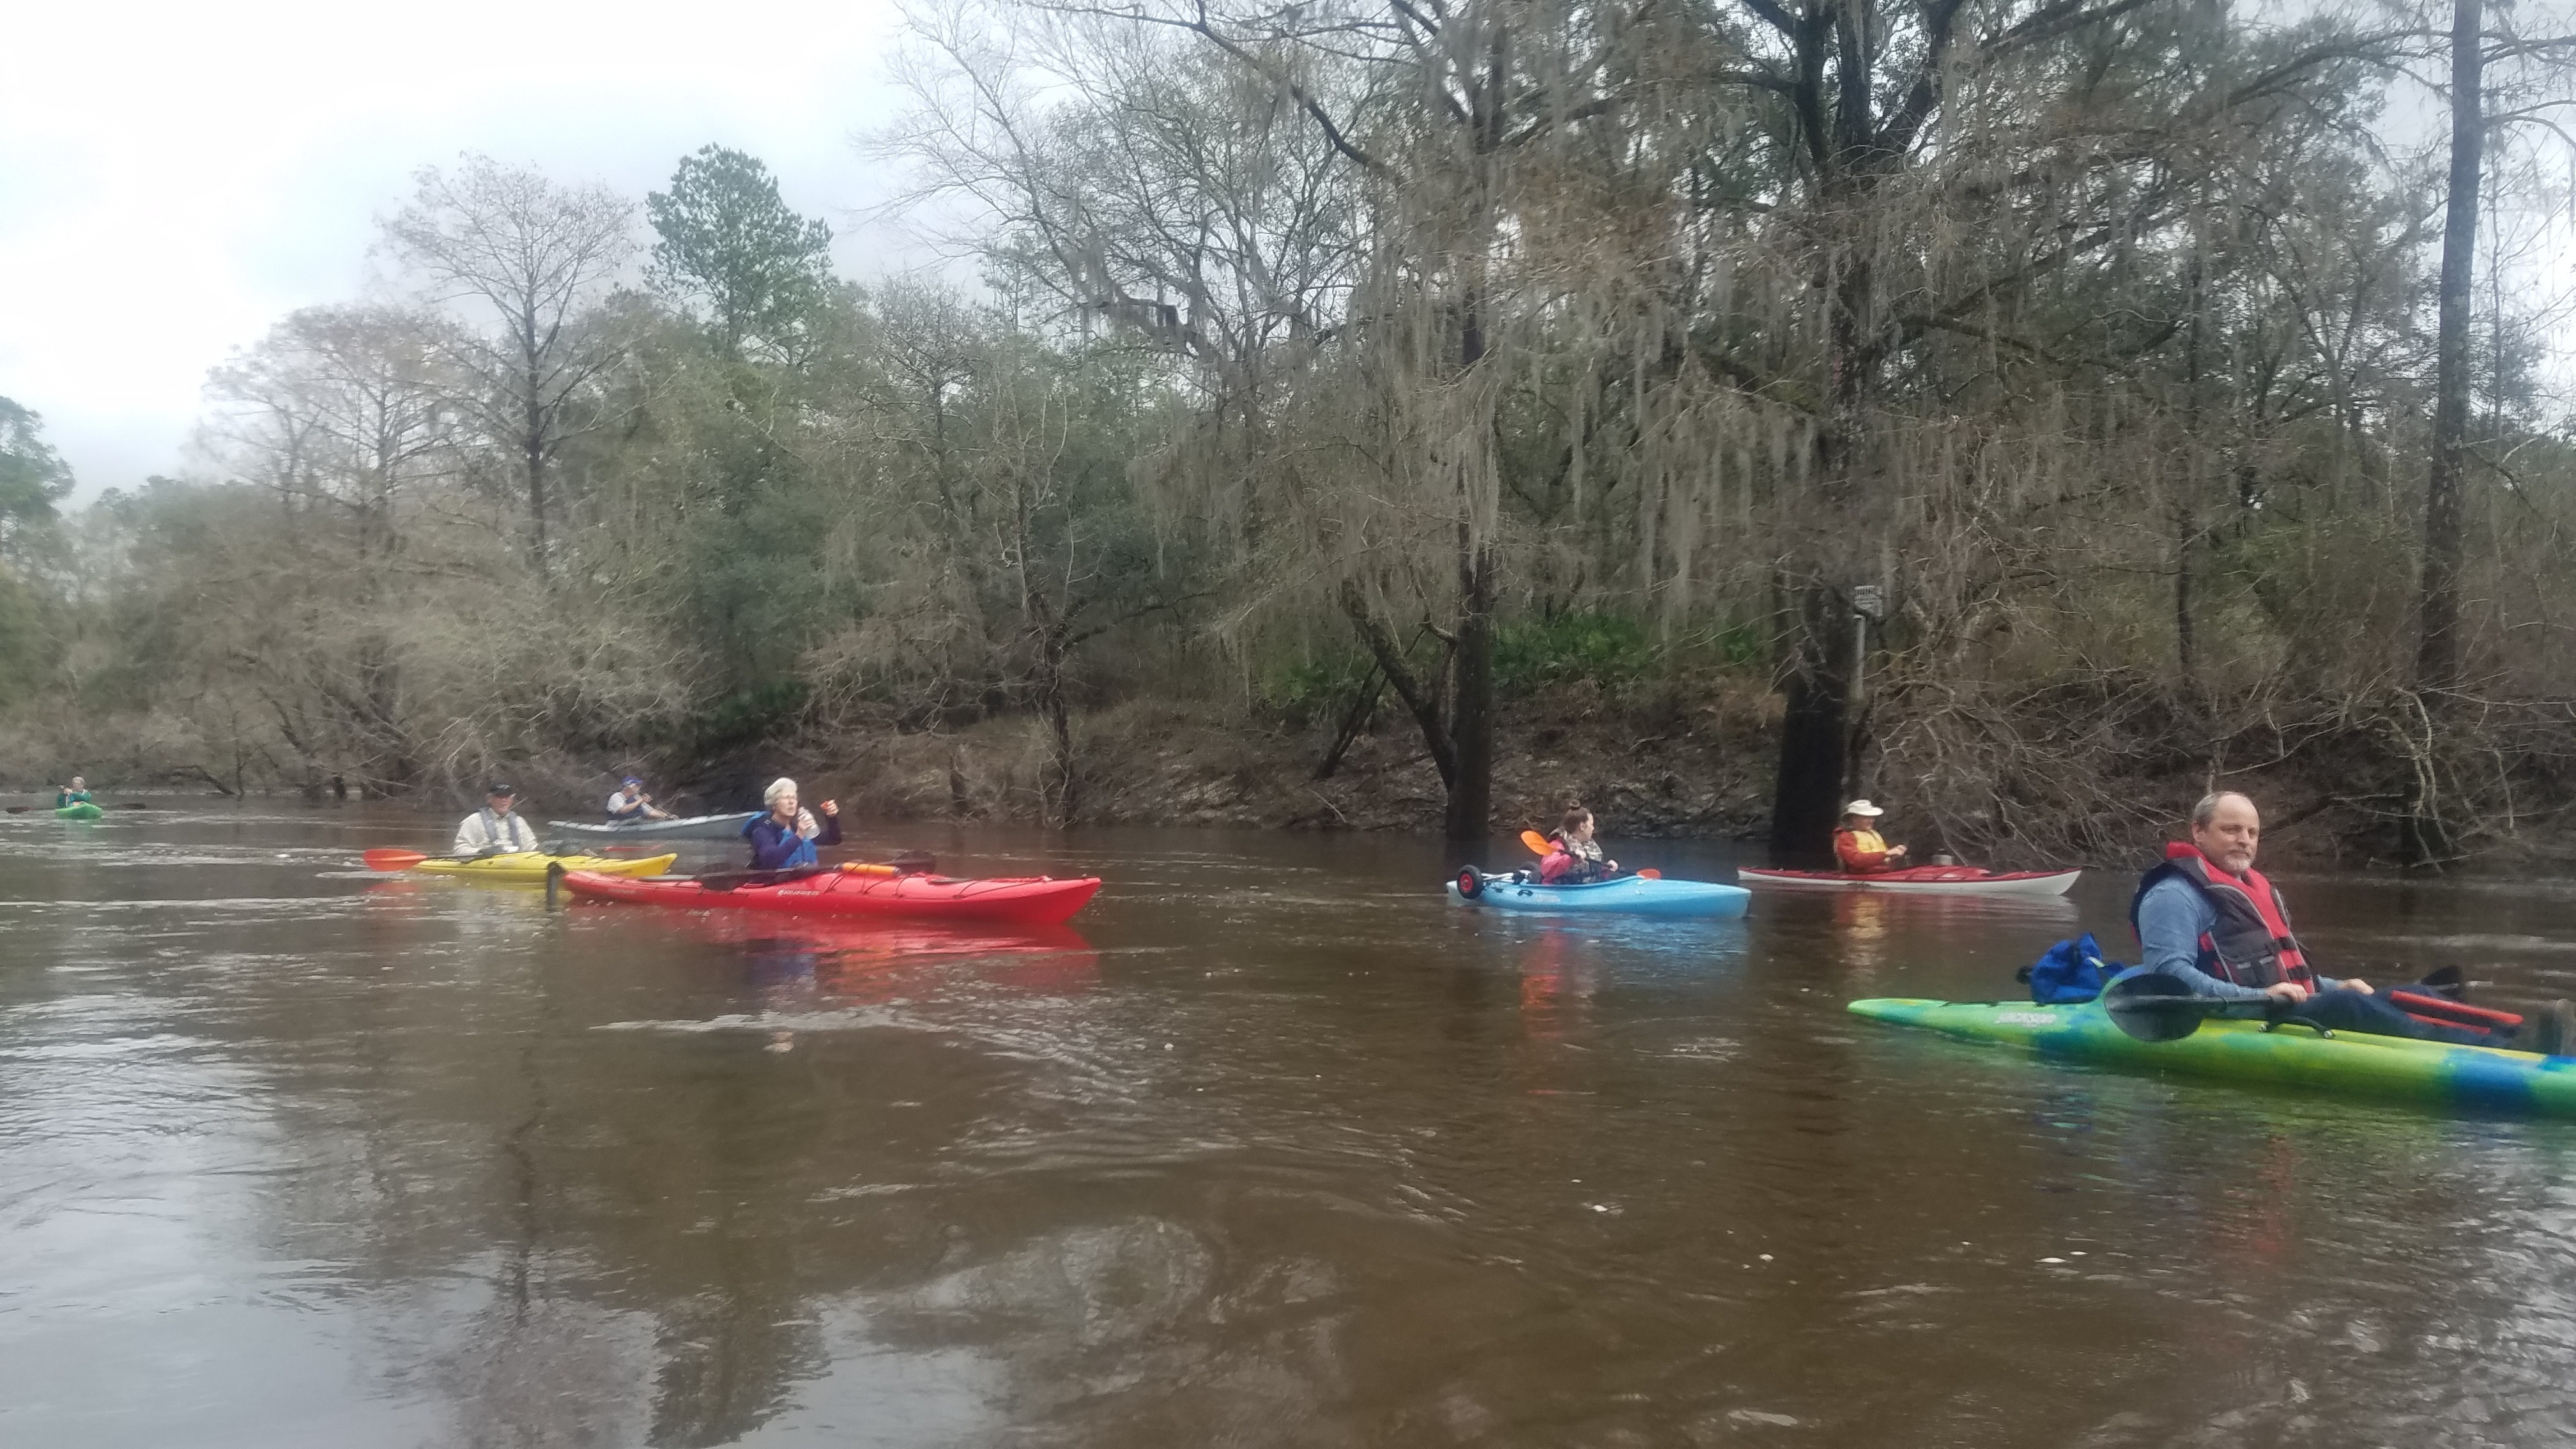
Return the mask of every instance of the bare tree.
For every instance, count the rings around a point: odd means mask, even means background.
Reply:
[[[508,440],[518,462],[531,528],[530,556],[541,576],[548,570],[549,465],[573,425],[576,402],[624,352],[623,336],[593,311],[635,250],[632,204],[599,186],[560,187],[532,168],[507,168],[484,156],[468,155],[452,174],[433,167],[418,172],[413,202],[381,224],[385,249],[416,279],[425,297],[438,304],[475,303],[499,330],[460,351],[460,361],[480,384],[472,395],[496,437]]]

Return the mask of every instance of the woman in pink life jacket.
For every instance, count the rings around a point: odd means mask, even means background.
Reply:
[[[1619,871],[1617,862],[1606,859],[1596,840],[1592,812],[1578,805],[1568,809],[1558,832],[1549,838],[1553,850],[1539,862],[1540,883],[1551,885],[1587,884],[1609,879]]]

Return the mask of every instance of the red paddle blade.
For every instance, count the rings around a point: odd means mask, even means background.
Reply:
[[[364,850],[362,857],[370,869],[385,872],[397,872],[410,869],[431,858],[421,852],[388,848]]]
[[[1659,880],[1663,878],[1662,873],[1658,869],[1648,868],[1637,871],[1636,875],[1640,878],[1651,880]]]

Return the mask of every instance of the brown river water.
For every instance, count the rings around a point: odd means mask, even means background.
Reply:
[[[1071,929],[1042,934],[751,921],[588,903],[548,912],[541,891],[366,874],[359,847],[436,844],[445,832],[411,813],[183,804],[84,825],[0,817],[0,1436],[7,1446],[868,1445],[1649,1446],[2565,1445],[2576,1433],[2576,1125],[2482,1120],[2044,1064],[1850,1018],[1852,996],[2009,996],[2011,968],[2083,927],[2124,949],[2127,878],[2091,875],[2065,903],[1761,895],[1738,923],[1560,922],[1450,906],[1437,892],[1450,855],[1433,839],[1180,831],[856,830],[862,846],[932,848],[957,873],[1100,873],[1109,885]],[[2496,1005],[2576,993],[2576,885],[2287,879],[2320,954],[2347,967],[2474,963]],[[1729,879],[1730,848],[1619,843],[1612,852],[1677,874]]]

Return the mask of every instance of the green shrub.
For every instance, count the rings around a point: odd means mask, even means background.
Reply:
[[[1633,681],[1649,668],[1655,655],[1643,625],[1631,617],[1609,613],[1571,612],[1552,617],[1506,624],[1495,631],[1494,674],[1497,691],[1504,695],[1522,695],[1583,680],[1612,687]]]

